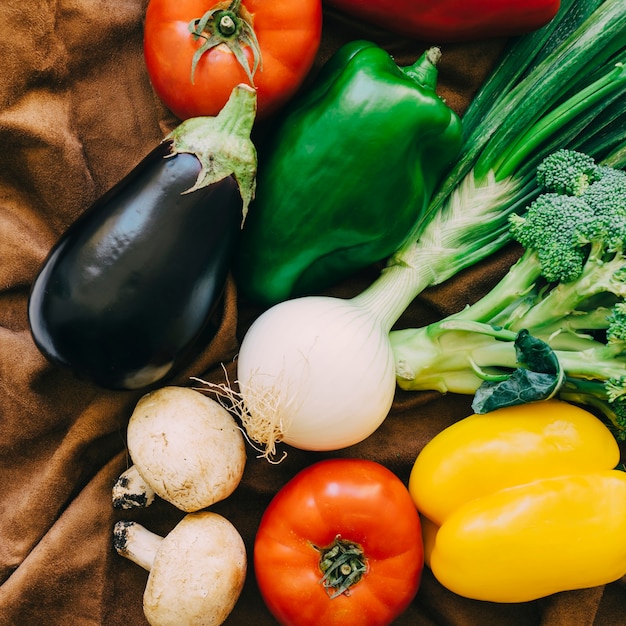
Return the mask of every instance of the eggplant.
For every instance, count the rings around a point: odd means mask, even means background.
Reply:
[[[200,346],[199,341],[210,341],[217,327],[210,322],[220,304],[242,223],[255,190],[256,151],[250,137],[256,111],[256,95],[253,89],[241,84],[234,89],[229,101],[217,116],[186,119],[121,180],[95,202],[65,231],[50,251],[32,285],[27,309],[32,338],[40,351],[49,361],[72,369],[76,375],[105,388],[134,390],[152,386],[173,375]]]

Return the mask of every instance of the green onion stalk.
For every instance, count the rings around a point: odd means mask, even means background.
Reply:
[[[535,179],[536,167],[544,157],[560,148],[578,149],[615,168],[626,159],[626,5],[622,0],[586,1],[565,0],[553,22],[538,31],[514,40],[463,116],[464,142],[460,157],[435,194],[425,214],[407,241],[390,259],[377,280],[354,299],[370,308],[380,310],[389,331],[414,298],[426,288],[439,284],[498,251],[510,241],[509,215],[524,211],[539,192]]]

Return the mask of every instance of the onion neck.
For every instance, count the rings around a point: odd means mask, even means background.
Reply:
[[[437,259],[430,254],[425,254],[418,244],[404,250],[402,255],[394,257],[382,271],[378,279],[362,292],[351,300],[354,305],[367,309],[374,317],[386,333],[390,332],[393,326],[418,294],[431,285],[435,283],[437,273],[433,269]]]

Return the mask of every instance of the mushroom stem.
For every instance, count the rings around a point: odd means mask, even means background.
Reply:
[[[113,507],[119,509],[129,509],[149,506],[154,501],[156,494],[140,474],[135,465],[131,465],[127,470],[120,475],[113,487],[112,492],[112,499]]]
[[[154,562],[154,559],[163,539],[160,535],[152,532],[136,522],[130,521],[118,521],[114,527],[114,535],[113,544],[118,554],[128,559],[148,571],[150,571]]]

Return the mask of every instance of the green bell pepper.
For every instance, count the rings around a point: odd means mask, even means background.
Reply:
[[[243,228],[235,272],[241,294],[254,302],[267,306],[289,298],[319,292],[362,269],[389,257],[409,236],[422,215],[438,182],[452,165],[460,150],[462,137],[461,120],[436,93],[438,48],[430,48],[411,66],[399,67],[385,50],[370,41],[354,41],[341,47],[326,63],[309,90],[291,104],[265,148],[260,148],[256,195]]]

